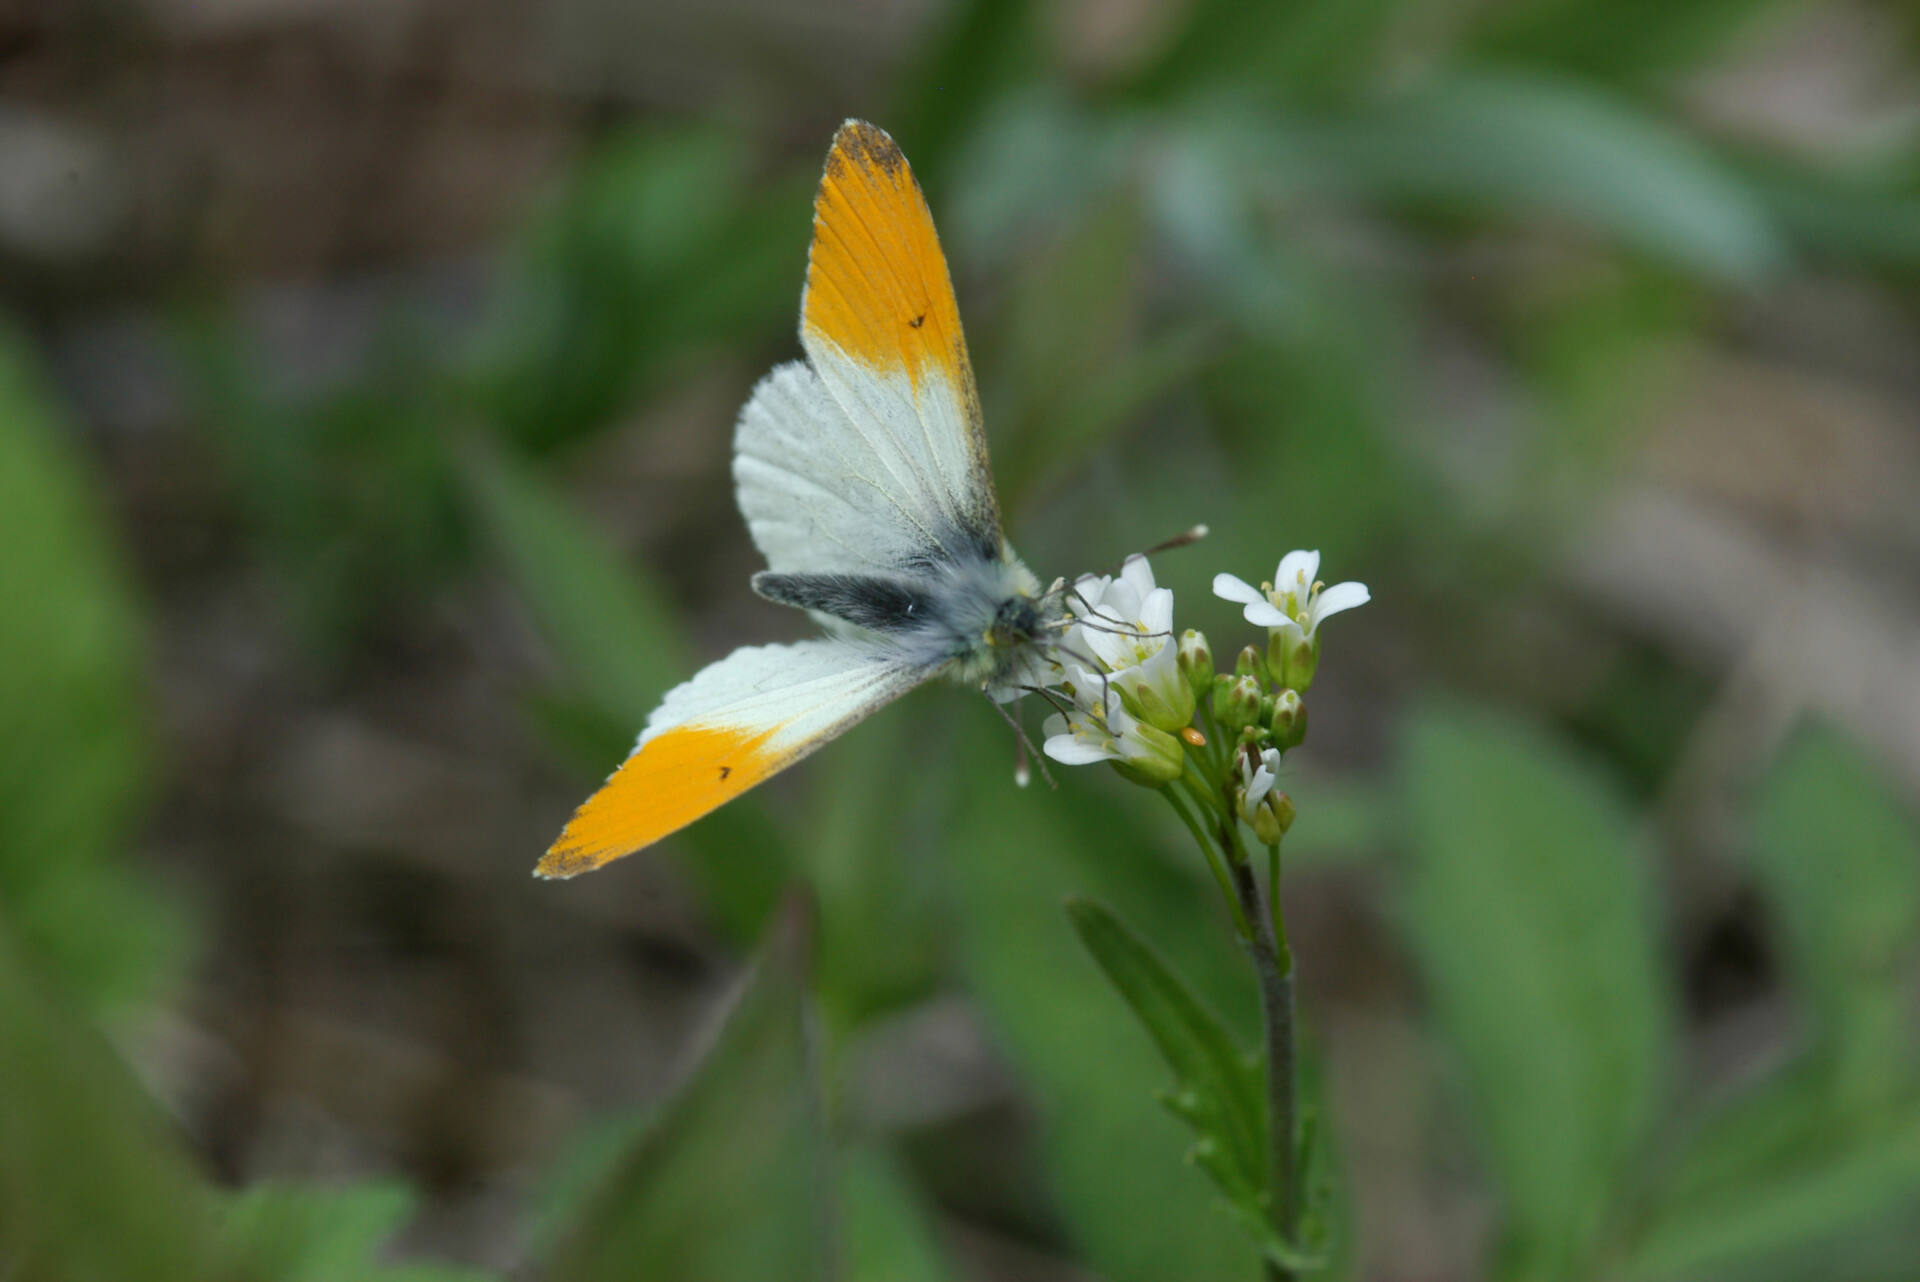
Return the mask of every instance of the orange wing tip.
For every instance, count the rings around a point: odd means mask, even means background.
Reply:
[[[779,767],[766,745],[777,727],[759,730],[687,725],[658,734],[630,756],[578,810],[536,866],[533,875],[545,880],[563,880],[594,870],[640,850],[700,818],[760,782]]]
[[[836,131],[830,150],[829,165],[842,157],[854,159],[891,177],[908,164],[903,153],[893,138],[883,129],[859,118],[847,118]]]
[[[556,846],[543,855],[533,870],[533,875],[536,879],[550,881],[568,880],[601,865],[577,851],[561,848]]]

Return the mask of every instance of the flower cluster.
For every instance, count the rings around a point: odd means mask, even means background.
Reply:
[[[1157,586],[1147,558],[1134,555],[1117,576],[1081,576],[1067,594],[1069,611],[1076,620],[1057,649],[1068,662],[1060,689],[1073,703],[1046,720],[1044,752],[1055,760],[1070,766],[1108,760],[1130,777],[1157,786],[1180,776],[1184,768],[1184,749],[1174,734],[1191,723],[1195,708],[1194,691],[1181,672],[1172,635],[1173,593]]]
[[[1319,663],[1322,621],[1370,600],[1367,587],[1350,581],[1327,587],[1318,581],[1319,553],[1297,550],[1282,558],[1273,581],[1256,587],[1224,572],[1212,581],[1216,596],[1241,604],[1246,621],[1266,629],[1266,644],[1241,649],[1230,672],[1216,672],[1207,638],[1190,628],[1175,640],[1172,591],[1158,586],[1145,556],[1131,557],[1117,576],[1083,576],[1066,591],[1072,625],[1054,652],[1054,713],[1045,722],[1044,752],[1058,763],[1076,765],[1105,761],[1136,782],[1160,788],[1189,773],[1217,782],[1222,797],[1265,845],[1276,845],[1293,819],[1293,804],[1276,786],[1281,755],[1303,740],[1308,725],[1304,700]]]

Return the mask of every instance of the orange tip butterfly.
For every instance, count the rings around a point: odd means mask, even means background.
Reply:
[[[978,397],[949,274],[926,201],[901,151],[884,130],[850,119],[835,134],[818,191],[799,329],[806,359],[778,366],[756,386],[737,420],[733,466],[739,505],[768,568],[751,580],[759,596],[813,612],[827,635],[793,644],[742,647],[667,693],[622,766],[580,807],[535,868],[540,877],[569,878],[640,850],[705,815],[809,754],[889,702],[934,676],[947,674],[1005,701],[1038,678],[1066,612],[1058,590],[1043,591],[1002,535]]]

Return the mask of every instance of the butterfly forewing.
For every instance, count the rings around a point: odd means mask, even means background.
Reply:
[[[999,521],[978,397],[950,277],[928,206],[903,155],[884,130],[851,120],[836,133],[817,196],[801,327],[802,344],[817,374],[904,503],[918,505],[924,531],[949,558],[999,554]]]

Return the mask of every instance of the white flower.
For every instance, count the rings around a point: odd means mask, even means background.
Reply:
[[[1327,617],[1369,602],[1370,594],[1364,583],[1342,582],[1327,588],[1316,580],[1320,559],[1318,551],[1297,550],[1287,554],[1279,564],[1273,582],[1257,588],[1230,574],[1216,574],[1212,589],[1217,597],[1243,604],[1246,621],[1283,633],[1287,642],[1314,641],[1318,626]]]
[[[1263,844],[1278,844],[1292,822],[1291,802],[1275,788],[1280,757],[1278,749],[1266,748],[1255,757],[1251,752],[1241,754],[1239,771],[1240,783],[1233,793],[1239,817],[1249,825]]]
[[[1194,710],[1194,693],[1178,666],[1178,645],[1173,633],[1173,592],[1157,586],[1146,556],[1129,557],[1118,576],[1081,576],[1068,597],[1069,611],[1082,621],[1069,630],[1062,647],[1071,656],[1096,662],[1134,714],[1160,730],[1175,731],[1189,724]]]
[[[1182,745],[1169,734],[1131,716],[1117,692],[1099,675],[1076,666],[1068,668],[1068,685],[1075,700],[1069,710],[1051,715],[1044,724],[1044,753],[1064,765],[1081,765],[1110,760],[1157,784],[1178,777],[1185,767]]]
[[[1270,747],[1260,751],[1257,767],[1250,753],[1241,753],[1240,768],[1243,812],[1259,805],[1275,786],[1280,758],[1279,750]]]

